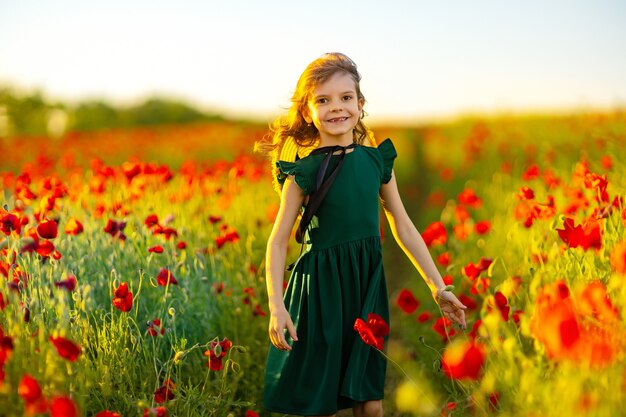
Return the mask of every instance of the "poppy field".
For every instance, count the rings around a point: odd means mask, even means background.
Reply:
[[[265,247],[280,201],[272,186],[269,162],[252,153],[253,144],[267,132],[264,125],[217,123],[65,134],[62,138],[20,137],[0,139],[0,192],[0,416],[268,416],[261,408],[263,369],[269,344],[264,269]],[[421,277],[396,245],[381,209],[385,269],[392,303],[390,324],[363,317],[354,331],[375,349],[381,348],[382,329],[390,338],[382,353],[389,359],[385,416],[615,416],[626,405],[626,285],[626,164],[626,114],[616,113],[472,119],[414,127],[378,127],[373,130],[378,141],[390,136],[398,152],[394,170],[405,207],[424,238],[445,280],[465,304],[468,329],[464,332],[443,319]],[[299,247],[293,240],[287,262],[297,259]]]

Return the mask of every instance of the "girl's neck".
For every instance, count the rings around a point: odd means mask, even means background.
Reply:
[[[319,139],[318,147],[335,146],[347,146],[355,142],[353,139],[352,134],[349,135],[351,136],[337,137],[321,136]]]

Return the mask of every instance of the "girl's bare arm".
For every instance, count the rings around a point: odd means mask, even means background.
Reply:
[[[283,283],[287,250],[293,227],[304,198],[302,189],[293,181],[293,177],[289,176],[284,183],[281,198],[281,204],[268,241],[266,253],[266,281],[270,314],[270,323],[269,332],[272,343],[279,349],[290,350],[291,348],[286,341],[283,329],[287,328],[292,338],[297,341],[297,336],[291,319],[285,307],[283,299]]]
[[[382,184],[379,194],[394,237],[398,244],[421,275],[430,289],[435,299],[449,318],[465,328],[465,319],[463,311],[465,307],[450,291],[444,291],[445,285],[441,276],[437,269],[425,243],[422,237],[409,217],[400,198],[394,173],[392,172],[391,180],[386,184]]]

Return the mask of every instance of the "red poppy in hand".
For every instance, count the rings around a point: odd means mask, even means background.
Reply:
[[[382,317],[374,313],[369,313],[367,322],[366,322],[360,318],[357,318],[354,325],[354,329],[359,332],[359,334],[364,343],[380,350],[382,350],[384,346],[384,338],[389,332],[389,326]]]

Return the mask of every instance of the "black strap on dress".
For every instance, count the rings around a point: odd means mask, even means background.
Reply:
[[[312,155],[326,154],[321,163],[316,176],[316,186],[309,196],[309,200],[296,231],[296,241],[301,244],[300,254],[302,254],[304,243],[304,235],[311,221],[321,204],[324,198],[338,174],[343,164],[347,149],[355,148],[359,144],[353,143],[346,146],[335,145],[318,148],[312,151],[309,156]],[[342,152],[336,156],[339,156],[337,163],[328,177],[324,180],[325,175],[332,155],[338,151]],[[285,270],[291,271],[297,261],[288,266]]]

